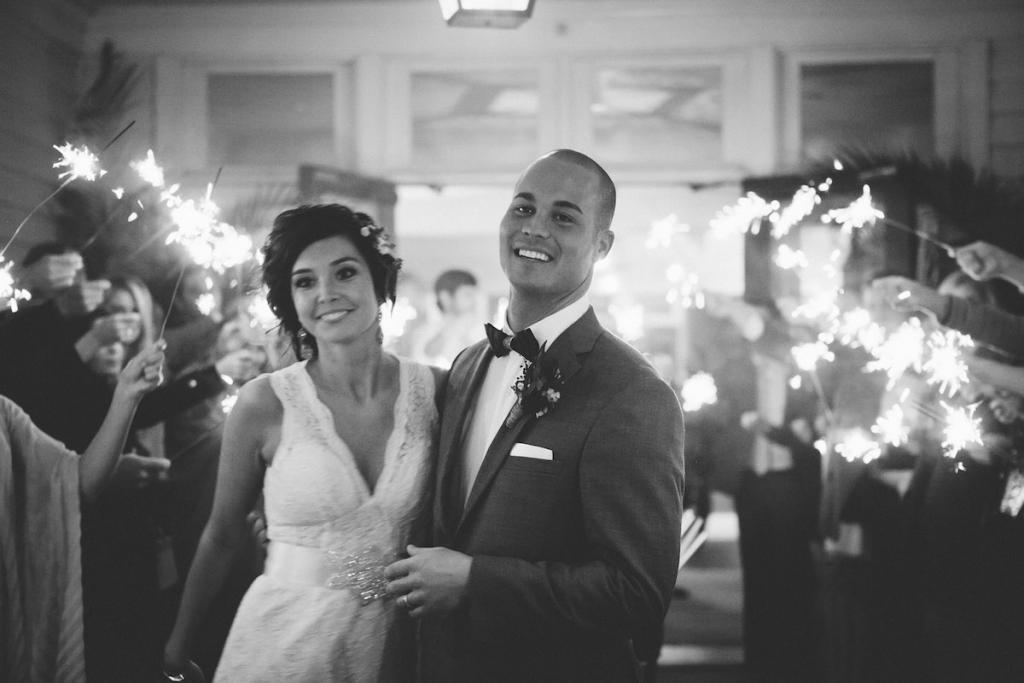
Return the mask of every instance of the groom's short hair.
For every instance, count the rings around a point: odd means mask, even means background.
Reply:
[[[615,184],[603,167],[590,157],[576,150],[565,148],[561,148],[548,153],[540,158],[557,158],[589,170],[598,177],[598,207],[599,213],[596,219],[597,230],[605,230],[610,228],[616,205],[616,191]]]

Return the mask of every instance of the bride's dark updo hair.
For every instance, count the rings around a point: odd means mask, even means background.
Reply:
[[[341,204],[302,205],[283,212],[275,218],[273,228],[262,247],[263,261],[262,272],[263,282],[267,289],[267,299],[270,309],[280,321],[280,327],[290,336],[293,348],[298,358],[304,357],[304,349],[316,357],[316,340],[302,329],[292,297],[291,288],[292,269],[299,255],[312,244],[331,237],[344,237],[354,245],[368,265],[378,304],[395,301],[397,278],[402,262],[394,256],[394,245],[381,227],[375,225],[371,217]]]

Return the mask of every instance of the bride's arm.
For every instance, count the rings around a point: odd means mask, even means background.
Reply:
[[[213,507],[189,572],[174,628],[165,647],[164,661],[166,673],[181,673],[187,666],[193,638],[204,618],[210,604],[219,591],[239,552],[248,539],[247,514],[254,506],[262,486],[266,456],[271,453],[280,429],[282,410],[266,376],[246,384],[241,390],[236,404],[225,424]]]

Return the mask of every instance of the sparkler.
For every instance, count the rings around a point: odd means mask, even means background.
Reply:
[[[982,444],[981,427],[981,419],[974,417],[974,412],[979,404],[972,404],[965,407],[954,407],[944,402],[940,403],[946,411],[946,422],[942,446],[946,449],[944,455],[951,458],[956,457],[957,453],[969,446]]]
[[[893,446],[900,446],[908,441],[909,431],[905,423],[905,416],[902,407],[898,404],[893,404],[884,414],[879,417],[871,428],[871,432],[879,436],[884,442]]]
[[[139,176],[144,181],[156,188],[160,188],[164,187],[165,178],[163,169],[156,162],[152,149],[148,149],[146,158],[138,161],[133,161],[128,164]]]
[[[613,318],[617,332],[625,341],[632,342],[644,337],[644,310],[641,304],[622,304],[614,303],[609,306],[609,313]]]
[[[816,370],[818,363],[822,361],[831,362],[835,357],[826,344],[820,341],[799,344],[791,349],[791,353],[798,368],[809,375],[821,406],[828,422],[834,423],[834,415],[830,407]]]
[[[866,225],[873,225],[879,220],[885,225],[907,232],[933,244],[942,249],[951,257],[955,257],[955,248],[937,239],[924,231],[918,230],[887,217],[883,212],[872,205],[869,185],[864,185],[862,195],[847,207],[832,210],[821,216],[824,223],[835,222],[840,224],[844,233],[849,233]]]
[[[258,327],[266,332],[268,332],[277,326],[278,322],[277,318],[272,311],[266,297],[266,286],[260,292],[258,296],[252,296],[246,310],[249,320],[250,327]]]
[[[740,198],[736,203],[719,210],[709,223],[712,230],[717,233],[744,233],[749,231],[755,234],[759,232],[761,221],[779,209],[779,203],[775,201],[769,202],[753,192],[748,192],[745,196]]]
[[[778,247],[774,260],[779,267],[785,270],[789,270],[808,267],[808,259],[802,250],[793,249],[787,245],[783,244]]]
[[[920,322],[916,317],[905,322],[889,337],[869,351],[876,359],[867,363],[866,370],[870,372],[883,371],[889,376],[888,389],[892,388],[897,380],[909,369],[921,372],[923,365],[925,334]]]
[[[717,400],[717,388],[713,378],[710,374],[703,372],[698,372],[685,380],[679,394],[683,400],[683,412],[694,412],[705,406],[715,404]]]
[[[229,393],[220,401],[221,408],[224,415],[228,415],[234,407],[238,399],[238,393]]]
[[[392,306],[382,305],[381,310],[381,320],[380,325],[386,344],[398,339],[404,334],[407,323],[418,316],[416,309],[406,297],[398,297]]]
[[[804,185],[797,190],[789,204],[779,213],[774,213],[769,217],[772,224],[772,237],[780,238],[788,234],[795,225],[808,216],[821,201],[821,197],[815,187],[811,185]]]
[[[57,176],[62,181],[55,190],[34,206],[23,220],[19,223],[6,243],[0,251],[0,258],[4,255],[22,229],[37,211],[74,180],[81,178],[89,181],[93,181],[107,173],[99,167],[99,159],[86,146],[75,147],[68,143],[60,146],[54,145],[54,149],[61,153],[61,158],[53,164],[53,168],[67,168]]]
[[[847,207],[830,210],[821,217],[822,221],[826,223],[836,222],[840,224],[843,232],[847,234],[868,224],[874,225],[877,220],[886,218],[884,213],[874,207],[871,203],[870,187],[864,184],[862,195]]]
[[[703,309],[706,304],[705,295],[700,286],[698,277],[692,273],[687,273],[681,264],[672,264],[666,271],[666,277],[673,286],[666,295],[666,301],[671,304],[678,302],[683,308],[690,308]]]
[[[820,292],[793,310],[792,316],[797,319],[825,321],[832,320],[839,315],[839,309],[836,302],[839,294],[839,289],[829,289]]]
[[[18,301],[31,299],[30,291],[15,287],[15,280],[11,271],[14,262],[8,261],[5,265],[3,256],[0,256],[0,301],[9,307],[12,312],[18,312]]]
[[[868,437],[864,429],[856,428],[847,431],[840,442],[835,445],[836,452],[849,462],[860,461],[866,464],[881,456],[881,448],[876,441]]]
[[[940,392],[952,397],[968,380],[968,367],[963,358],[963,351],[974,347],[973,340],[968,336],[954,330],[934,331],[930,336],[927,344],[929,355],[923,366],[928,384],[938,384]]]
[[[678,216],[674,213],[652,223],[645,243],[646,249],[655,249],[668,247],[676,234],[685,233],[690,231],[690,226],[679,222]]]
[[[816,341],[797,345],[791,349],[791,353],[798,368],[806,372],[813,372],[820,361],[824,360],[830,362],[834,360],[834,354],[828,349],[827,345],[820,341]]]

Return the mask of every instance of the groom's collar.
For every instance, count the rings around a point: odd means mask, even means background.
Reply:
[[[567,329],[580,319],[587,311],[591,305],[589,294],[584,294],[583,296],[555,312],[529,326],[540,345],[550,348],[553,342]],[[507,332],[511,332],[507,319],[503,329]]]

